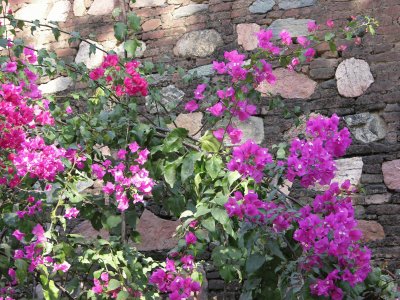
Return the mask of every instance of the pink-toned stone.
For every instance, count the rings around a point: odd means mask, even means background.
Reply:
[[[358,227],[363,233],[362,241],[367,242],[379,240],[380,240],[385,238],[385,234],[382,225],[375,221],[372,221],[358,220]]]
[[[335,76],[337,80],[337,86],[339,94],[345,97],[357,97],[362,95],[374,81],[373,75],[371,73],[370,68],[367,62],[360,59],[351,58],[345,60],[341,62],[336,71]]]
[[[95,230],[89,221],[86,220],[76,226],[73,231],[74,234],[79,234],[83,236],[88,239],[94,239],[98,236],[101,236],[101,238],[108,240],[109,236],[109,232],[106,230],[102,229],[99,231]]]
[[[111,14],[114,8],[114,0],[94,0],[88,12],[89,15],[107,15]]]
[[[177,245],[177,239],[172,236],[175,232],[176,228],[180,223],[179,221],[171,221],[162,219],[158,217],[149,211],[145,210],[142,215],[139,221],[137,226],[137,230],[141,236],[141,242],[138,244],[136,246],[139,251],[146,251],[167,250],[171,249]]]
[[[305,75],[296,72],[281,68],[277,68],[273,72],[277,79],[275,84],[271,85],[265,81],[260,84],[257,88],[257,90],[264,94],[280,95],[284,98],[295,99],[308,99],[314,93],[317,83]]]
[[[152,19],[147,21],[142,24],[142,28],[144,32],[151,31],[157,28],[161,25],[161,20],[159,19]]]
[[[255,34],[255,33],[260,31],[260,27],[259,25],[254,23],[249,23],[251,24],[238,24],[236,30],[237,30],[238,40],[238,44],[242,46],[246,51],[254,50],[258,45],[258,40]]]
[[[398,190],[400,190],[400,159],[396,160],[394,160],[382,163],[382,170],[384,178],[384,181],[386,185],[389,189]]]
[[[178,127],[187,129],[189,131],[189,135],[194,137],[195,138],[200,138],[201,134],[200,130],[202,126],[202,122],[203,114],[200,112],[193,112],[195,113],[183,114],[179,114],[175,120],[175,123]],[[172,129],[176,128],[174,124],[170,124],[167,126],[171,129]]]

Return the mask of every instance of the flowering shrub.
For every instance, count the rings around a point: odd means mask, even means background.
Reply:
[[[8,55],[1,57],[0,122],[0,168],[1,216],[0,299],[34,299],[39,285],[45,299],[158,299],[165,296],[171,299],[187,299],[201,291],[202,277],[200,255],[210,248],[213,261],[225,281],[240,280],[243,299],[259,299],[266,295],[279,299],[305,299],[322,296],[334,299],[357,299],[361,296],[378,295],[392,300],[393,284],[377,269],[371,269],[371,252],[361,244],[350,196],[352,189],[348,182],[340,186],[332,181],[336,169],[334,159],[344,155],[351,142],[348,129],[339,129],[339,116],[309,118],[304,136],[292,140],[289,149],[269,150],[251,140],[243,141],[244,135],[233,120],[243,122],[258,112],[256,104],[262,96],[255,90],[261,82],[275,83],[272,61],[279,61],[282,66],[295,72],[299,65],[312,60],[316,54],[313,47],[318,40],[319,24],[309,23],[310,36],[293,39],[288,31],[281,31],[278,41],[268,29],[257,33],[260,50],[250,57],[233,50],[224,54],[225,62],[213,62],[214,70],[224,84],[222,89],[203,83],[198,85],[191,99],[179,106],[190,113],[202,109],[210,119],[200,140],[190,136],[185,128],[168,129],[163,127],[174,117],[161,114],[152,119],[137,108],[138,98],[153,94],[147,79],[155,67],[150,63],[142,63],[134,58],[137,41],[128,39],[128,34],[139,29],[140,19],[133,13],[125,14],[126,22],[115,23],[115,37],[125,43],[125,59],[114,53],[105,53],[102,66],[90,71],[82,64],[63,62],[43,49],[34,49],[15,36],[22,27],[30,26],[33,33],[40,26],[50,27],[57,40],[61,30],[53,25],[15,19],[7,1],[1,1],[1,11],[8,26],[1,25],[0,45]],[[132,242],[139,242],[136,221],[147,205],[157,203],[182,220],[176,234],[182,238],[163,263],[157,262],[137,251]],[[67,75],[87,88],[60,99],[42,95],[38,87],[39,76],[51,76]],[[328,189],[308,205],[287,195],[279,189],[285,179],[290,181],[299,180],[304,188],[328,184]],[[353,19],[344,33],[348,39],[360,39],[354,34],[361,29],[372,31],[377,23],[366,16],[361,22]],[[87,221],[99,232],[98,236],[82,236],[73,226]],[[333,51],[344,50],[345,46],[336,47],[333,32],[323,36]],[[69,41],[84,40],[76,33],[72,33]],[[88,41],[91,51],[104,51]],[[157,112],[165,110],[162,104],[156,101]],[[335,24],[328,20],[326,27],[334,28]],[[226,147],[228,137],[234,148]]]

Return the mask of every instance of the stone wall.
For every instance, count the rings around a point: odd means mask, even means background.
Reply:
[[[281,69],[275,71],[280,77],[275,87],[261,86],[261,91],[281,94],[288,106],[299,105],[305,113],[314,112],[329,115],[334,113],[344,117],[343,125],[350,127],[354,141],[346,157],[338,162],[340,178],[350,178],[354,184],[361,184],[362,192],[354,199],[361,228],[365,231],[367,240],[374,249],[374,257],[377,262],[385,261],[392,269],[400,267],[400,44],[400,0],[195,0],[138,0],[130,6],[142,19],[142,30],[138,36],[144,43],[139,54],[143,59],[180,66],[192,73],[196,71],[202,77],[212,77],[212,71],[210,65],[214,59],[222,59],[224,50],[252,51],[257,44],[252,33],[265,26],[277,32],[286,28],[295,36],[306,34],[306,24],[309,19],[322,23],[329,17],[341,26],[350,15],[371,15],[381,23],[376,36],[364,38],[362,46],[350,46],[341,56],[329,52],[326,44],[318,45],[319,58],[302,68],[301,73],[297,74]],[[120,1],[106,0],[19,0],[14,2],[16,16],[23,19],[46,19],[60,22],[62,28],[69,31],[80,31],[84,37],[89,37],[107,50],[121,50],[113,35],[111,13]],[[277,139],[293,126],[293,121],[283,119],[279,113],[271,113],[266,110],[267,100],[257,114],[246,126],[247,133],[258,138],[258,142],[268,146],[280,141]],[[85,62],[92,68],[100,64],[102,54],[88,57],[88,45],[83,43],[68,46],[67,35],[62,34],[59,41],[55,41],[49,31],[41,31],[35,39],[30,38],[33,45],[46,47],[69,61]],[[166,100],[177,98],[187,100],[179,83],[172,81],[161,83],[164,87],[163,95]],[[56,92],[66,88],[73,88],[67,78],[59,78],[43,87],[48,92]],[[211,269],[209,273],[209,289],[216,290],[224,288]],[[181,115],[181,119],[187,123],[187,116]]]

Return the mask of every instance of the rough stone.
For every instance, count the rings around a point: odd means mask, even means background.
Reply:
[[[138,0],[131,6],[135,8],[150,7],[162,6],[165,5],[166,1],[167,0]]]
[[[170,85],[166,87],[163,87],[160,91],[160,98],[159,102],[165,107],[165,109],[169,111],[177,107],[177,105],[181,102],[184,97],[185,93],[181,90],[175,87],[175,85]],[[149,96],[147,96],[146,99],[146,104],[147,110],[151,113],[157,113],[157,108],[156,104],[153,99]],[[164,112],[163,108],[159,105],[158,110],[159,111]]]
[[[262,118],[252,116],[247,120],[243,122],[236,118],[232,118],[232,126],[239,129],[243,132],[242,143],[249,139],[251,139],[258,144],[261,144],[264,140],[264,123]],[[227,120],[222,120],[216,124],[216,128],[226,127],[227,123]],[[236,145],[231,143],[229,137],[225,137],[224,142],[225,146],[231,146]]]
[[[336,182],[334,181],[339,182],[339,184],[343,183],[345,180],[349,179],[351,184],[355,186],[359,185],[362,173],[363,163],[363,161],[361,157],[351,157],[353,158],[348,158],[335,160],[336,165],[337,169],[335,178],[331,181]]]
[[[348,116],[347,115],[344,119],[350,130],[356,139],[364,143],[368,143],[383,139],[386,135],[386,125],[384,121],[378,114],[364,113],[357,114]]]
[[[39,90],[44,94],[51,94],[59,92],[66,90],[73,85],[73,81],[71,78],[67,77],[59,77],[57,78],[39,86]]]
[[[358,223],[358,227],[363,233],[362,241],[366,242],[375,241],[384,239],[385,237],[384,229],[383,229],[382,225],[375,221],[371,221],[359,220]]]
[[[102,64],[104,53],[98,50],[90,55],[90,45],[86,42],[81,42],[79,46],[79,49],[77,54],[75,58],[75,62],[78,63],[84,63],[87,67],[89,69],[93,69],[100,66]],[[96,44],[99,48],[101,45],[93,41],[89,40],[89,42]]]
[[[188,71],[188,73],[191,77],[192,76],[196,75],[196,77],[205,77],[214,74],[214,72],[213,65],[211,64],[207,65],[206,65],[194,68]]]
[[[308,99],[314,93],[317,83],[303,74],[287,70],[287,69],[280,68],[273,71],[277,79],[275,84],[271,85],[265,81],[260,84],[257,90],[264,94],[280,95],[284,98],[295,99]]]
[[[107,15],[111,14],[114,8],[114,1],[116,0],[94,0],[88,12],[89,15]]]
[[[195,138],[200,138],[202,133],[198,131],[202,128],[202,122],[203,114],[200,112],[193,112],[195,113],[183,114],[179,114],[175,120],[175,124],[180,128],[184,128],[188,130],[189,131],[189,135],[194,137]],[[171,129],[172,129],[176,128],[174,124],[170,124],[167,126]]]
[[[289,18],[285,19],[279,19],[274,21],[268,28],[268,29],[272,30],[273,33],[275,37],[278,37],[280,32],[283,30],[287,30],[291,35],[293,37],[301,36],[305,36],[309,34],[307,27],[308,22],[314,20],[306,19],[302,19]]]
[[[373,195],[369,195],[365,197],[365,202],[367,205],[374,204],[379,204],[388,203],[390,200],[391,195],[389,194],[375,194]]]
[[[367,62],[360,59],[351,58],[345,60],[339,64],[335,75],[337,82],[337,86],[339,94],[345,97],[357,97],[362,95],[374,81],[374,79],[371,73],[370,68]]]
[[[271,10],[275,4],[275,1],[273,0],[257,0],[253,2],[253,4],[249,7],[249,11],[252,13],[258,13],[263,14],[261,13],[266,13]]]
[[[173,12],[173,17],[177,19],[178,18],[187,17],[202,11],[208,10],[208,4],[188,4],[190,5],[180,7]]]
[[[400,190],[400,159],[389,161],[383,163],[382,166],[382,170],[384,178],[384,182],[389,189],[398,190]]]
[[[73,11],[75,16],[81,16],[85,15],[86,11],[85,0],[74,0],[73,7]]]
[[[71,8],[71,3],[67,0],[62,0],[64,1],[59,1],[55,2],[48,15],[47,18],[48,21],[63,22],[65,22],[68,16],[68,14]]]
[[[306,7],[311,6],[315,4],[317,2],[314,0],[278,0],[278,4],[280,9],[288,9]]]
[[[44,2],[33,3],[29,4],[28,4],[20,8],[15,14],[15,18],[20,19],[31,21],[33,21],[37,19],[41,21],[45,20],[46,19],[49,8],[50,3]]]
[[[258,40],[255,34],[256,33],[260,31],[260,25],[253,23],[249,23],[251,24],[238,24],[236,28],[237,30],[238,40],[238,44],[243,46],[244,50],[248,51],[256,49],[258,45]]]
[[[109,233],[106,229],[102,229],[99,231],[93,228],[93,227],[90,222],[91,221],[85,220],[77,225],[73,230],[72,232],[75,234],[79,234],[90,240],[94,240],[98,236],[99,236],[103,239],[109,239]]]
[[[350,180],[351,186],[359,186],[362,173],[363,162],[361,157],[352,157],[354,158],[339,159],[335,160],[336,168],[337,168],[335,176],[332,180],[332,182],[338,182],[340,185],[347,180]],[[327,185],[322,186],[316,183],[314,190],[319,191],[324,191],[328,189]]]
[[[151,31],[157,28],[161,25],[161,20],[159,19],[152,19],[147,21],[142,24],[142,28],[144,32]]]
[[[137,230],[141,236],[141,242],[137,244],[138,251],[148,251],[167,250],[171,249],[177,245],[177,239],[173,237],[177,226],[180,224],[179,221],[171,221],[159,218],[148,210],[144,210],[144,211],[138,222],[137,226]]]
[[[206,57],[210,55],[219,47],[223,45],[223,41],[221,36],[216,30],[213,29],[209,30],[203,30],[190,32],[183,35],[179,40],[174,48],[174,53],[176,56],[189,57],[195,56],[196,57]]]

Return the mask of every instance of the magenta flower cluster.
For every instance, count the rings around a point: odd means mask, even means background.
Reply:
[[[151,274],[149,282],[157,287],[160,292],[168,294],[170,300],[182,300],[187,299],[191,296],[193,292],[198,292],[201,286],[199,282],[193,280],[190,276],[194,269],[195,264],[193,255],[187,254],[182,254],[179,262],[177,258],[180,254],[175,252],[171,255],[174,259],[167,258],[165,268],[158,268]],[[186,246],[189,248],[197,243],[197,236],[192,232],[190,231],[186,233],[185,238]],[[193,227],[197,225],[194,223],[189,226]]]
[[[100,164],[92,164],[92,172],[98,179],[102,179],[107,173],[112,175],[113,181],[108,181],[103,185],[103,193],[110,195],[114,194],[115,198],[118,203],[118,209],[123,211],[129,208],[129,198],[133,198],[133,203],[143,202],[144,200],[143,196],[150,194],[155,183],[149,176],[149,172],[145,168],[141,167],[146,161],[150,152],[146,149],[140,150],[139,146],[135,141],[128,146],[130,153],[124,149],[120,149],[117,153],[117,157],[120,162],[113,167],[111,160],[107,160]],[[133,159],[134,155],[137,158]]]
[[[319,278],[311,286],[311,292],[315,295],[329,297],[333,299],[343,299],[344,293],[337,285],[342,281],[348,282],[352,287],[365,280],[371,270],[370,260],[371,256],[371,252],[368,248],[360,246],[360,240],[362,235],[361,231],[357,228],[357,222],[354,216],[354,209],[351,202],[351,198],[347,196],[351,183],[347,181],[339,187],[339,183],[332,183],[327,191],[316,197],[312,204],[305,207],[300,210],[301,216],[298,220],[298,228],[294,234],[294,239],[299,242],[303,250],[306,259],[302,266],[304,270],[312,272],[313,268],[317,268],[322,269],[328,256],[336,261],[332,264],[336,267],[327,266],[332,269],[326,278]]]
[[[244,177],[249,177],[253,178],[257,182],[261,182],[263,176],[263,172],[266,165],[273,162],[272,157],[267,148],[263,148],[258,145],[252,140],[248,140],[243,144],[233,148],[232,155],[232,159],[228,162],[227,166],[228,170],[233,171],[237,171]]]
[[[139,68],[140,62],[133,60],[128,62],[124,65],[126,73],[122,78],[123,84],[114,85],[113,82],[114,79],[119,77],[121,72],[121,67],[119,64],[119,60],[118,55],[114,54],[109,54],[104,57],[102,65],[100,67],[96,68],[89,73],[89,77],[94,81],[99,80],[104,78],[107,83],[113,83],[112,88],[115,92],[117,96],[121,96],[125,95],[134,96],[140,95],[145,96],[148,94],[148,84],[146,80],[141,76],[137,69]]]
[[[307,137],[304,139],[297,138],[292,141],[289,156],[287,160],[287,171],[286,176],[289,181],[293,182],[297,176],[300,180],[302,186],[307,187],[316,183],[323,185],[329,184],[334,177],[335,168],[334,158],[344,155],[351,142],[350,133],[346,127],[338,132],[339,118],[336,114],[329,118],[320,116],[311,118],[307,123],[306,133]]]
[[[246,195],[244,195],[238,191],[234,193],[234,197],[230,197],[224,206],[230,218],[231,217],[236,217],[240,220],[244,220],[262,225],[263,224],[271,224],[274,232],[281,232],[287,230],[291,225],[293,214],[285,211],[285,207],[283,205],[279,205],[271,201],[264,201],[260,200],[257,193],[250,189]]]

